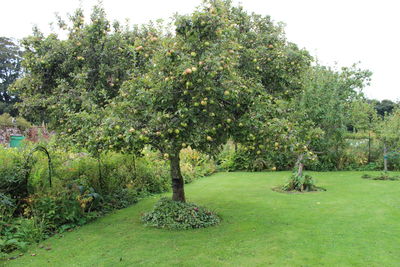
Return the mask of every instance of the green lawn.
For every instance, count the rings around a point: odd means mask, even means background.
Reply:
[[[268,173],[219,173],[207,178],[201,179],[185,187],[188,200],[206,206],[220,214],[223,220],[219,226],[199,230],[181,231],[172,231],[147,228],[140,223],[140,214],[150,209],[160,196],[144,200],[136,205],[100,219],[60,238],[54,237],[42,243],[53,248],[48,251],[35,246],[24,256],[16,260],[6,262],[5,266],[188,266],[377,266],[400,266],[400,181],[377,181],[361,179],[361,172],[341,172],[313,173],[319,185],[326,188],[326,192],[299,194],[285,194],[272,191],[271,187],[284,183],[290,172],[270,172]],[[36,252],[36,256],[29,255]]]

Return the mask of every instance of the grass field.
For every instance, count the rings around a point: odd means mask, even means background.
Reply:
[[[400,181],[377,181],[361,179],[361,172],[341,172],[311,173],[317,180],[319,186],[326,188],[326,192],[299,194],[285,194],[272,191],[271,187],[284,183],[290,172],[270,172],[268,173],[220,173],[197,181],[187,186],[186,191],[188,200],[215,210],[223,219],[220,225],[205,229],[185,231],[172,231],[147,228],[140,223],[140,214],[150,209],[160,196],[145,199],[136,205],[116,212],[67,234],[63,237],[54,237],[40,244],[52,249],[46,250],[34,245],[22,258],[2,263],[6,266],[151,266],[384,266],[400,266]]]

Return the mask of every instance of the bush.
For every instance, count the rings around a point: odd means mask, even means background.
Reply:
[[[204,208],[192,203],[177,202],[167,198],[161,198],[156,204],[154,208],[151,212],[144,214],[142,220],[145,224],[145,225],[159,228],[174,229],[188,229],[203,228],[215,225],[220,222],[220,218],[214,213]]]
[[[181,170],[185,183],[189,183],[198,178],[206,176],[211,174],[216,171],[215,162],[208,156],[197,151],[192,149],[190,147],[182,150],[180,155],[181,159]]]
[[[14,150],[10,149],[6,149],[0,146],[0,193],[6,194],[12,198],[16,199],[25,198],[28,194],[28,184],[26,180],[29,175],[30,171],[30,167],[26,164],[25,155],[23,151],[18,152]]]
[[[266,153],[258,154],[253,150],[239,145],[238,144],[235,150],[234,144],[228,143],[221,152],[218,156],[217,164],[220,170],[229,171],[264,171],[274,169],[285,170],[290,169],[295,161],[291,155],[287,151],[279,150],[270,150]]]
[[[137,188],[138,192],[151,193],[159,193],[168,191],[170,188],[170,178],[169,167],[165,160],[161,156],[160,154],[149,150],[144,150],[144,156],[136,160],[136,168],[135,175],[132,180],[131,183],[132,188]]]
[[[234,143],[229,143],[224,146],[224,148],[220,154],[219,154],[217,163],[220,170],[229,171],[261,171],[269,169],[270,166],[275,165],[270,160],[262,156],[257,155],[251,151],[245,150],[239,145],[235,148]]]
[[[297,172],[294,172],[286,184],[282,186],[281,190],[286,191],[295,191],[304,192],[317,191],[321,191],[321,190],[325,191],[325,189],[316,186],[314,180],[311,176],[307,175],[298,175]]]
[[[105,212],[110,211],[116,209],[120,209],[125,208],[131,205],[136,203],[142,198],[148,195],[148,193],[144,192],[139,192],[133,189],[128,188],[124,188],[122,189],[117,191],[111,194],[107,195],[103,198],[103,208]]]
[[[7,128],[16,127],[23,131],[27,130],[28,129],[33,126],[28,122],[28,121],[21,117],[17,117],[15,120],[15,123],[13,123],[12,117],[7,113],[3,113],[5,114],[0,115],[0,128]]]
[[[8,196],[2,193],[0,193],[0,221],[5,222],[9,221],[13,214],[16,207],[15,200],[12,199]],[[0,233],[2,229],[0,225]]]

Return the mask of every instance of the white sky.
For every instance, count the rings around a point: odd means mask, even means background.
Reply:
[[[264,0],[241,0],[242,5],[249,11],[253,11],[259,14],[269,15],[276,21],[281,21],[285,23],[287,36],[289,40],[309,50],[313,55],[318,57],[320,62],[327,65],[334,65],[335,61],[340,66],[348,66],[361,60],[361,67],[369,69],[373,72],[372,84],[363,91],[370,98],[400,100],[400,87],[397,74],[400,76],[400,37],[399,33],[400,21],[400,1],[392,0]],[[55,21],[55,13],[57,12],[64,17],[81,5],[90,14],[91,8],[98,0],[1,0],[0,35],[18,39],[30,34],[33,25],[38,25],[42,31],[49,32],[49,23]],[[103,4],[108,15],[109,19],[123,22],[128,18],[131,24],[139,24],[160,18],[167,19],[175,13],[190,13],[202,0],[102,0]]]

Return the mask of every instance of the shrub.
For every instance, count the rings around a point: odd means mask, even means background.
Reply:
[[[236,150],[232,143],[228,143],[223,149],[219,155],[218,154],[217,164],[220,170],[229,171],[264,171],[272,169],[286,170],[292,167],[293,161],[292,156],[288,153],[284,151],[278,150],[271,150],[267,153],[263,153],[259,155],[252,150],[237,144]]]
[[[21,117],[19,117],[15,118],[15,122],[14,124],[12,117],[7,113],[3,113],[5,114],[0,115],[0,128],[16,127],[23,131],[27,130],[28,129],[32,126],[28,121]]]
[[[154,208],[151,212],[144,214],[142,220],[145,224],[145,225],[159,228],[174,229],[186,229],[203,228],[215,225],[220,222],[220,218],[214,213],[204,208],[192,203],[177,202],[167,198],[161,198],[156,204]]]
[[[131,205],[136,203],[142,198],[148,195],[148,193],[144,192],[139,192],[134,189],[127,188],[123,188],[111,194],[104,196],[103,201],[103,209],[107,212],[116,209],[120,209],[125,208]]]
[[[316,186],[314,180],[311,176],[307,175],[298,175],[297,172],[294,172],[285,185],[283,185],[281,189],[284,191],[295,191],[304,192],[317,191],[321,191],[321,190],[325,191],[325,189]]]
[[[30,167],[26,163],[22,155],[15,155],[15,153],[5,153],[5,158],[0,158],[0,192],[8,195],[14,198],[19,198],[26,197],[28,193],[28,184],[26,180],[30,172]],[[5,151],[5,149],[2,150]]]
[[[55,194],[40,194],[31,196],[27,201],[29,206],[25,210],[25,215],[35,218],[44,222],[46,234],[50,235],[52,233],[65,225],[72,227],[82,225],[88,221],[88,214],[85,213],[87,206],[90,206],[93,200],[89,197],[85,197],[82,195],[72,191],[67,191]]]
[[[0,193],[0,221],[5,222],[9,221],[9,220],[12,216],[16,207],[15,201],[8,196],[2,193]],[[0,233],[2,229],[0,225]]]
[[[43,220],[39,220],[36,218],[23,218],[19,217],[14,219],[6,224],[3,223],[0,233],[1,237],[0,242],[0,259],[6,257],[8,253],[13,251],[17,249],[22,251],[26,250],[29,243],[38,242],[48,237],[45,230],[45,224]]]
[[[168,164],[162,158],[160,154],[150,150],[146,150],[143,157],[136,159],[136,165],[135,174],[131,182],[131,187],[136,188],[139,192],[158,193],[168,191],[170,187],[170,183],[169,168]]]
[[[216,171],[215,162],[207,155],[201,153],[196,150],[192,149],[190,147],[185,149],[181,150],[180,156],[181,160],[181,170],[185,183],[189,183],[198,178],[206,176],[211,174]]]

